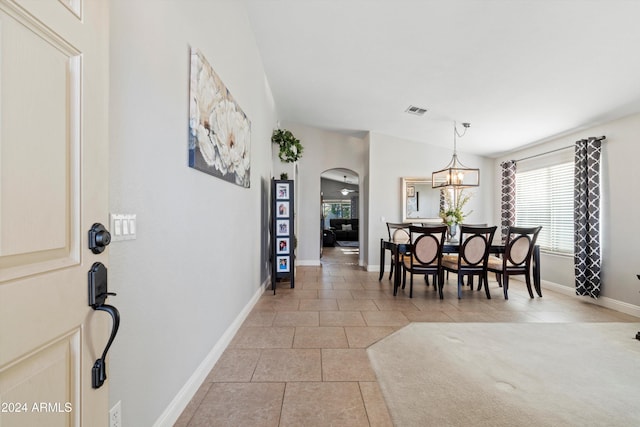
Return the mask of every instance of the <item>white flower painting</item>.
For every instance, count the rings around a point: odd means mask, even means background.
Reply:
[[[250,122],[231,94],[200,51],[192,48],[190,56],[190,108],[189,131],[189,166],[206,173],[247,188],[250,188],[250,173],[251,161],[250,152],[251,126]]]

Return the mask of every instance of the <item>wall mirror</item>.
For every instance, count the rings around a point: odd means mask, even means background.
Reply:
[[[420,178],[402,177],[402,222],[408,222],[441,223],[442,219],[439,216],[440,203],[439,190],[432,188],[431,178]]]

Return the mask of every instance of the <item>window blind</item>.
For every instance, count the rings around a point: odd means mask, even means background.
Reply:
[[[530,170],[518,171],[516,175],[516,225],[523,227],[542,226],[537,242],[542,250],[565,254],[573,254],[574,248],[574,222],[573,218],[574,210],[574,165],[572,161]]]

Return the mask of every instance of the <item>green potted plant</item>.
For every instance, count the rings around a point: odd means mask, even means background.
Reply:
[[[289,130],[283,129],[277,129],[273,131],[271,141],[274,143],[279,145],[279,153],[278,155],[280,160],[287,163],[292,163],[301,158],[303,151],[303,147],[300,142]]]

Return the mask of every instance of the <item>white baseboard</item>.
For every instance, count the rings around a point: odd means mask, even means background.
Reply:
[[[606,297],[599,297],[597,300],[589,297],[583,297],[576,295],[575,288],[565,286],[552,282],[542,281],[541,286],[562,294],[582,299],[586,302],[638,317],[640,318],[640,306],[638,306]]]
[[[606,297],[600,297],[596,300],[588,298],[595,304],[621,312],[627,314],[640,318],[640,307],[624,302],[623,302]]]
[[[296,266],[320,266],[322,265],[320,260],[296,260]],[[363,260],[359,260],[359,264],[360,266],[364,266],[365,265]]]
[[[380,270],[380,266],[378,265],[366,265],[366,271],[369,272],[379,272]]]
[[[257,290],[251,299],[224,333],[188,380],[153,425],[155,427],[169,427],[173,426],[191,400],[227,347],[257,302],[271,281],[270,276]]]
[[[547,288],[555,292],[560,293],[564,295],[571,296],[575,296],[575,289],[552,282],[543,280],[541,280],[541,289]],[[524,283],[524,279],[522,281],[520,277],[515,278],[515,280],[519,280]]]

